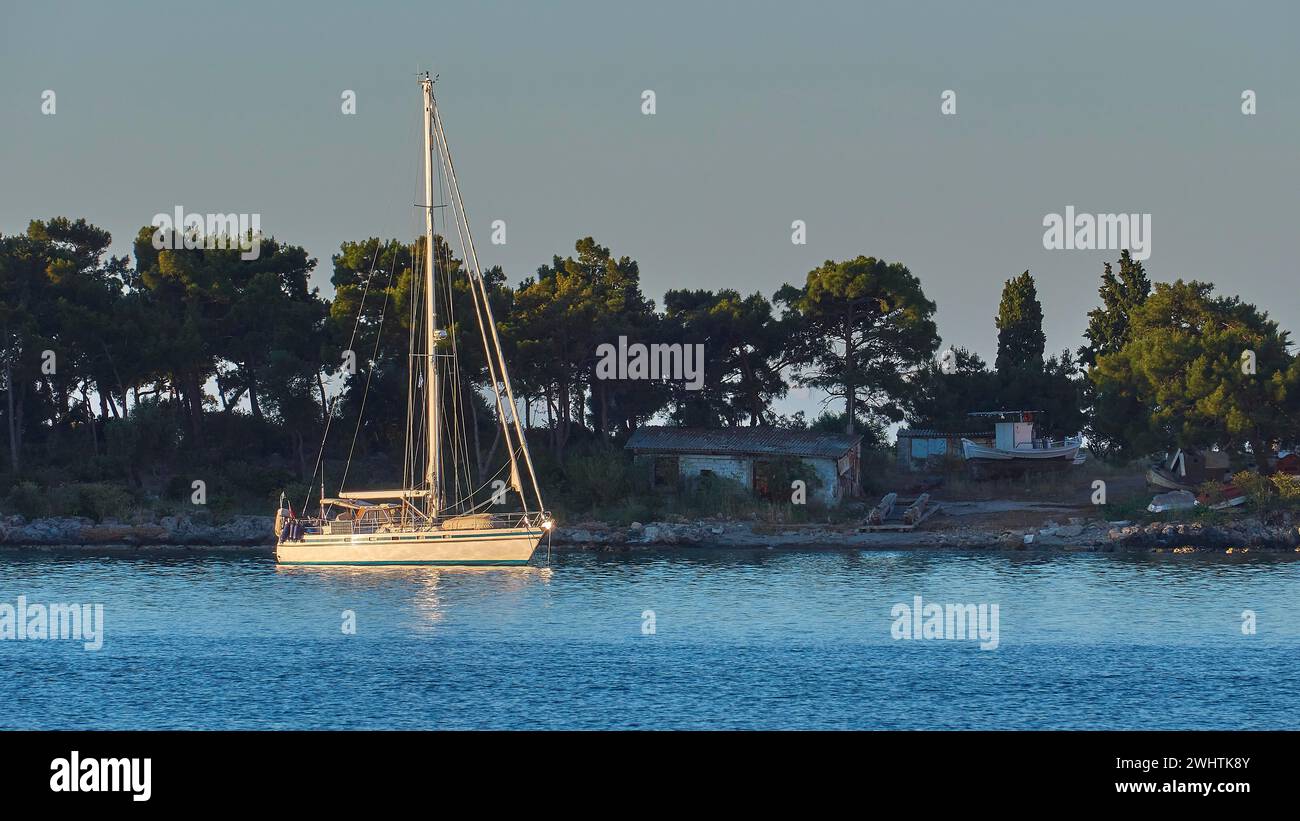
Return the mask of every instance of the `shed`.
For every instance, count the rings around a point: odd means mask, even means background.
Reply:
[[[988,431],[969,432],[950,432],[928,429],[900,429],[896,435],[897,462],[900,468],[915,471],[932,469],[945,459],[961,459],[963,451],[961,441],[964,437],[979,444],[992,445],[994,441],[994,435]]]
[[[1165,465],[1166,469],[1182,483],[1193,485],[1208,481],[1224,481],[1230,477],[1230,460],[1227,452],[1192,448],[1179,448],[1170,453]]]
[[[787,489],[770,487],[770,480],[779,459],[798,459],[820,479],[818,488],[809,483],[808,499],[829,505],[859,494],[860,480],[859,449],[863,437],[855,434],[827,433],[771,427],[743,427],[712,429],[646,426],[637,429],[624,447],[634,453],[634,461],[649,473],[651,486],[660,490],[673,490],[680,486],[683,480],[709,475],[733,480],[763,496],[785,495]]]

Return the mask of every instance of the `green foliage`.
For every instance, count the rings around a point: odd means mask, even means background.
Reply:
[[[49,501],[45,493],[34,481],[23,481],[14,485],[4,500],[4,508],[6,512],[20,515],[30,520],[50,515],[50,508]]]
[[[692,515],[731,518],[747,515],[762,503],[754,498],[753,492],[743,484],[731,479],[707,474],[691,478],[685,481],[680,493],[679,511],[689,511]]]
[[[1271,506],[1273,486],[1267,477],[1252,471],[1240,471],[1232,477],[1232,484],[1245,494],[1251,507],[1256,510],[1264,510]]]
[[[3,506],[6,512],[16,513],[30,520],[55,515],[80,516],[100,521],[109,518],[120,518],[129,515],[137,505],[137,498],[121,485],[101,482],[89,483],[68,483],[49,488],[43,488],[31,481],[24,481],[16,484],[4,499]]]
[[[995,409],[988,406],[1001,389],[996,377],[978,355],[964,348],[952,348],[950,372],[945,373],[939,361],[931,361],[919,370],[913,382],[913,393],[908,397],[906,419],[911,426],[954,432],[972,431],[987,427],[986,423],[968,417],[971,412]]]
[[[1036,285],[1028,270],[1020,275],[1006,282],[1002,294],[996,324],[998,331],[998,351],[995,365],[997,372],[1005,378],[1020,371],[1036,372],[1042,369],[1046,338],[1042,328],[1043,314],[1041,304],[1037,298]]]
[[[1103,304],[1088,313],[1088,326],[1084,333],[1087,343],[1078,350],[1081,364],[1091,367],[1101,355],[1116,353],[1126,345],[1130,338],[1131,317],[1150,296],[1151,284],[1142,262],[1134,259],[1129,249],[1121,251],[1118,274],[1114,273],[1110,262],[1105,263],[1099,295]]]
[[[121,466],[125,474],[139,482],[141,474],[147,470],[166,470],[175,460],[180,443],[179,423],[174,406],[155,399],[146,398],[135,405],[130,416],[125,419],[108,421],[104,426],[107,455]]]
[[[640,289],[639,265],[628,257],[616,257],[589,236],[576,242],[574,257],[554,257],[551,264],[539,268],[535,279],[525,280],[515,292],[514,309],[504,328],[511,341],[509,353],[518,394],[550,407],[552,450],[561,454],[575,425],[581,425],[589,401],[589,427],[601,437],[609,433],[627,434],[639,421],[645,421],[665,407],[670,395],[667,384],[658,381],[596,378],[597,350],[603,344],[615,345],[620,337],[647,344],[664,340],[663,320]]]
[[[1042,329],[1042,311],[1032,276],[1027,272],[1005,283],[996,324],[998,331],[997,371],[990,371],[981,358],[964,348],[953,348],[947,374],[941,362],[929,361],[912,380],[912,391],[906,404],[908,422],[914,426],[956,432],[988,429],[989,422],[968,416],[973,412],[1004,410],[1043,410],[1038,422],[1041,434],[1055,438],[1076,435],[1084,425],[1081,373],[1068,349],[1057,356],[1043,357],[1045,338]]]
[[[1259,513],[1274,510],[1300,510],[1300,477],[1282,473],[1263,475],[1254,471],[1240,471],[1232,476],[1232,484],[1246,495],[1250,507]]]
[[[1082,388],[1083,380],[1070,352],[1064,349],[1059,356],[1049,356],[1039,369],[1017,369],[997,376],[997,409],[1012,410],[1016,409],[1045,411],[1038,423],[1042,433],[1050,437],[1058,438],[1077,434],[1084,425]]]
[[[859,419],[890,423],[903,419],[903,405],[911,389],[908,379],[930,359],[939,343],[933,316],[937,306],[925,296],[919,281],[904,265],[862,256],[843,262],[828,261],[809,273],[803,288],[786,285],[775,297],[786,306],[782,320],[790,330],[790,362],[799,368],[801,384],[821,389],[845,402],[846,430],[853,433]]]
[[[568,458],[565,464],[567,478],[564,489],[565,496],[573,500],[586,500],[593,506],[611,505],[626,497],[632,490],[632,471],[629,458],[624,452],[611,446],[599,445],[593,448],[586,448],[581,452]]]
[[[1151,284],[1140,261],[1134,260],[1127,249],[1121,255],[1118,274],[1114,273],[1110,263],[1105,264],[1099,294],[1103,305],[1090,311],[1088,327],[1084,334],[1088,342],[1078,350],[1081,364],[1089,368],[1095,366],[1099,356],[1118,354],[1130,340],[1132,316],[1145,302],[1151,291]],[[1095,382],[1089,378],[1082,386],[1085,403],[1089,406],[1086,430],[1090,448],[1103,457],[1120,459],[1134,456],[1134,442],[1129,441],[1126,431],[1132,418],[1144,416],[1145,410],[1133,392],[1121,386],[1105,391],[1097,391]]]
[[[689,345],[701,344],[705,355],[703,388],[695,391],[675,384],[673,419],[678,424],[689,427],[715,427],[773,423],[776,418],[770,404],[788,392],[780,371],[788,364],[790,327],[773,316],[771,303],[758,292],[744,298],[736,290],[724,289],[716,292],[705,290],[670,290],[665,295],[665,329],[671,341]]]
[[[1275,473],[1270,478],[1278,497],[1287,507],[1294,508],[1300,505],[1300,477],[1291,474]]]
[[[124,487],[111,483],[85,483],[74,487],[78,497],[78,506],[79,514],[100,521],[109,518],[119,518],[128,515],[136,503],[135,497]]]
[[[1088,375],[1098,395],[1097,412],[1123,404],[1142,411],[1112,420],[1119,428],[1113,436],[1136,452],[1150,452],[1173,446],[1238,450],[1247,446],[1262,461],[1275,443],[1284,442],[1297,436],[1297,401],[1300,397],[1300,366],[1288,350],[1289,338],[1267,314],[1237,298],[1215,296],[1210,283],[1177,281],[1172,284],[1160,283],[1132,317],[1129,340],[1117,352],[1100,355]],[[1255,373],[1245,372],[1242,357],[1245,350],[1254,354]]]
[[[966,430],[971,410],[1043,409],[1047,436],[1074,434],[1085,424],[1094,453],[1130,456],[1173,446],[1213,447],[1264,456],[1300,437],[1300,368],[1287,335],[1263,311],[1197,282],[1151,285],[1142,264],[1123,252],[1116,271],[1108,263],[1080,353],[1044,357],[1043,309],[1028,271],[1006,282],[999,308],[996,369],[965,349],[955,349],[955,372],[945,373],[932,358],[938,346],[933,304],[907,267],[864,256],[825,263],[772,297],[729,289],[668,291],[662,315],[641,290],[639,264],[586,237],[513,289],[499,267],[482,273],[547,494],[567,509],[631,515],[709,514],[711,504],[787,520],[809,514],[710,483],[695,497],[641,499],[640,476],[617,445],[636,425],[660,415],[691,426],[773,425],[864,433],[863,465],[884,445],[891,422]],[[207,481],[211,505],[220,510],[263,510],[290,486],[296,505],[319,488],[312,473],[326,415],[322,394],[344,383],[322,459],[331,484],[341,479],[346,458],[353,488],[400,481],[407,426],[408,339],[420,316],[424,244],[372,238],[342,244],[332,261],[336,297],[328,303],[308,284],[316,263],[299,247],[264,238],[258,260],[242,260],[238,250],[155,250],[150,227],[135,237],[135,262],[108,255],[112,237],[84,219],[33,220],[22,236],[0,236],[0,414],[12,488],[2,500],[8,510],[106,516],[138,504],[187,506],[194,477]],[[437,352],[455,358],[463,381],[442,392],[445,418],[462,422],[473,476],[492,476],[504,459],[488,369],[464,266],[440,237],[435,240],[438,321],[449,333]],[[598,378],[597,349],[619,339],[705,346],[703,391],[663,381]],[[773,412],[790,376],[844,404],[812,421]],[[1256,495],[1270,504],[1291,504],[1294,481],[1276,478]],[[358,358],[356,374],[340,374],[341,355],[350,343]],[[772,481],[782,487],[800,476],[793,464]],[[45,350],[58,353],[55,373],[41,370]],[[1241,355],[1251,351],[1256,372],[1243,373]]]
[[[796,480],[804,482],[810,504],[817,492],[823,489],[824,483],[820,475],[804,460],[794,457],[781,457],[774,459],[764,460],[763,467],[765,471],[769,489],[769,499],[775,501],[789,500],[792,493],[792,485]]]

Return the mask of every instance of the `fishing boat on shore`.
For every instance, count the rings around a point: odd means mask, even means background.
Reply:
[[[344,491],[327,497],[322,468],[318,516],[299,517],[283,495],[275,521],[277,563],[291,565],[518,565],[527,563],[554,523],[544,507],[493,316],[487,287],[482,275],[433,90],[434,79],[425,73],[420,80],[423,102],[424,235],[414,259],[422,262],[422,276],[413,277],[406,436],[403,487],[394,489]],[[436,253],[434,213],[444,198],[458,238],[474,309],[474,317],[444,316],[446,328],[476,321],[507,459],[498,474],[476,483],[464,442],[466,419],[460,404],[464,392],[454,340],[439,323],[439,307],[449,314],[452,302],[446,278],[458,272]],[[507,513],[489,512],[504,501],[506,486],[519,496],[519,510]]]
[[[963,456],[969,463],[1004,463],[1025,465],[1041,462],[1077,464],[1083,437],[1076,436],[1055,441],[1035,435],[1035,419],[1042,411],[1017,411],[972,412],[973,417],[991,418],[995,420],[994,445],[979,444],[967,438],[962,438]]]

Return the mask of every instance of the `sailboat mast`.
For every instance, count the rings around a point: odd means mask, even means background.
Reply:
[[[427,73],[420,79],[423,92],[423,140],[425,183],[425,292],[426,336],[426,363],[425,380],[428,405],[426,414],[427,422],[428,461],[426,472],[426,481],[429,487],[429,516],[437,516],[442,506],[440,476],[441,438],[439,434],[440,424],[440,407],[436,358],[437,324],[434,275],[435,253],[434,225],[433,136],[433,107],[432,80]]]

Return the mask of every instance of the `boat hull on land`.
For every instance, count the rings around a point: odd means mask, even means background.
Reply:
[[[1082,444],[1081,438],[1068,439],[1060,445],[1044,447],[999,448],[978,444],[968,439],[962,439],[963,455],[966,460],[979,460],[1000,461],[1025,460],[1036,461],[1060,459],[1074,461]]]

